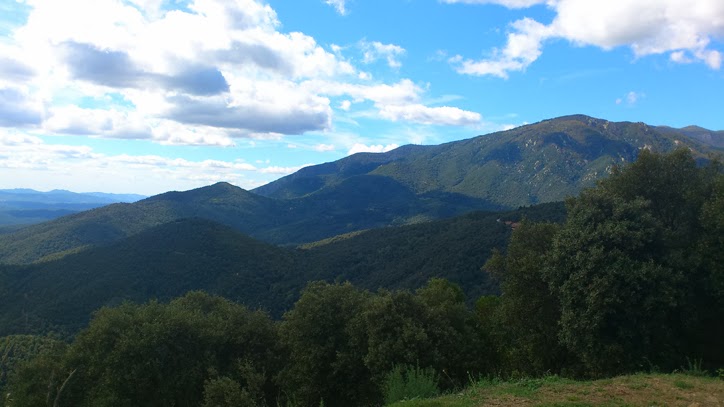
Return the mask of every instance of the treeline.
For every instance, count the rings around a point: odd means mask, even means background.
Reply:
[[[497,336],[504,368],[529,374],[556,372],[571,375],[606,376],[628,372],[656,369],[667,371],[683,366],[686,359],[714,368],[724,366],[724,182],[721,165],[715,161],[703,168],[698,168],[687,150],[679,150],[667,155],[655,155],[643,150],[636,162],[624,169],[616,169],[610,178],[567,202],[568,218],[562,226],[546,223],[526,223],[513,233],[506,253],[495,252],[484,268],[502,279],[502,295],[492,306],[498,326],[491,331]]]
[[[638,371],[672,371],[691,361],[711,370],[724,366],[724,228],[724,176],[717,162],[700,169],[685,149],[663,156],[642,151],[636,163],[615,171],[610,178],[567,202],[568,217],[564,225],[523,221],[515,230],[506,251],[496,252],[483,268],[501,281],[502,295],[481,297],[473,308],[467,307],[461,287],[437,278],[416,291],[366,291],[345,283],[311,283],[281,322],[220,297],[195,291],[169,303],[126,304],[98,311],[89,325],[69,345],[48,347],[27,362],[14,367],[4,391],[6,406],[344,406],[380,405],[401,371],[410,377],[422,373],[440,390],[457,388],[480,376],[520,377],[551,373],[574,377],[600,377]]]
[[[291,308],[308,281],[349,281],[359,289],[416,289],[425,285],[430,278],[441,277],[462,286],[470,302],[481,295],[498,293],[498,284],[479,270],[494,248],[504,246],[510,236],[511,228],[498,220],[519,221],[522,217],[560,222],[566,217],[563,203],[550,203],[501,213],[477,212],[454,218],[403,226],[376,229],[319,243],[303,249],[277,247],[248,237],[226,226],[203,219],[186,219],[163,224],[108,246],[93,248],[52,261],[23,266],[0,266],[0,336],[12,334],[43,334],[52,331],[70,338],[87,325],[93,311],[105,306],[119,305],[125,300],[141,304],[151,299],[167,302],[190,291],[200,290],[244,304],[250,308],[267,310],[275,320]]]
[[[311,283],[293,309],[278,323],[266,314],[203,292],[192,292],[167,304],[152,302],[142,305],[127,303],[118,307],[100,309],[90,324],[70,345],[50,347],[14,370],[4,391],[5,406],[245,406],[286,405],[309,406],[377,405],[383,401],[384,386],[389,372],[398,367],[428,367],[440,374],[438,386],[449,388],[463,385],[470,375],[487,372],[493,367],[487,335],[475,313],[467,309],[461,288],[438,278],[414,293],[406,291],[372,293],[354,288],[351,284]]]

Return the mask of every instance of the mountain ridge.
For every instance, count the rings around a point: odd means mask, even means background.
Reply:
[[[581,115],[573,115],[543,121],[509,130],[434,146],[404,146],[387,153],[359,153],[334,162],[306,168],[250,192],[225,182],[187,191],[173,191],[151,197],[132,204],[115,204],[0,235],[0,263],[27,263],[55,258],[91,246],[104,245],[161,224],[183,218],[201,218],[220,223],[268,243],[293,246],[364,229],[407,224],[455,216],[475,210],[502,210],[548,202],[561,201],[580,192],[608,175],[614,166],[632,162],[642,148],[664,153],[679,148],[688,148],[702,164],[719,151],[678,132],[640,123],[608,121]]]
[[[571,115],[547,120],[513,129],[433,146],[405,146],[373,157],[357,154],[334,162],[309,167],[253,190],[262,195],[283,199],[300,198],[350,177],[343,171],[331,172],[330,168],[357,168],[356,176],[370,169],[372,162],[379,164],[368,173],[392,177],[418,194],[434,191],[457,193],[487,200],[494,204],[509,207],[559,200],[568,195],[574,195],[583,188],[593,186],[614,164],[633,161],[641,147],[661,152],[671,151],[680,145],[691,147],[702,160],[712,149],[680,132],[632,122],[612,122],[583,115]],[[506,185],[498,182],[499,178],[512,172],[521,174]],[[356,160],[361,163],[355,167]]]
[[[86,324],[92,312],[103,306],[114,306],[126,301],[143,302],[153,299],[164,301],[194,290],[202,290],[241,302],[251,308],[262,308],[278,318],[291,307],[308,281],[348,281],[367,290],[418,288],[434,277],[443,277],[461,285],[470,299],[497,291],[497,284],[479,269],[495,247],[503,247],[512,229],[498,218],[518,221],[524,216],[532,220],[562,221],[565,216],[563,204],[542,205],[504,213],[475,212],[453,218],[417,224],[368,230],[347,238],[310,245],[303,249],[274,246],[249,237],[228,226],[207,219],[193,218],[175,220],[155,226],[103,246],[98,246],[47,261],[23,266],[0,265],[0,296],[5,299],[5,306],[0,309],[0,334],[59,332],[71,334]]]

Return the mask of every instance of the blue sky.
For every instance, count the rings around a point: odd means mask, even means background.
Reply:
[[[435,144],[477,136],[562,115],[581,113],[614,121],[636,121],[678,127],[694,124],[714,130],[724,129],[722,53],[724,49],[724,2],[718,0],[473,0],[11,0],[0,2],[0,188],[26,188],[154,194],[170,190],[185,190],[224,180],[250,190],[307,165],[332,161],[360,151],[385,151],[406,144]]]

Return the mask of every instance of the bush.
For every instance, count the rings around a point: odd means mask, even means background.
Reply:
[[[407,365],[396,365],[391,372],[386,375],[383,391],[386,405],[402,400],[418,398],[428,398],[436,396],[439,392],[437,384],[438,380],[438,376],[432,368],[411,367]]]

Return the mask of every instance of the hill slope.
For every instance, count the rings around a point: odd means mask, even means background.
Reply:
[[[407,146],[382,154],[359,154],[331,163],[305,168],[296,173],[256,189],[252,191],[270,197],[288,199],[309,195],[361,174],[381,175],[395,180],[416,194],[435,193],[450,193],[480,199],[490,205],[509,207],[556,201],[575,195],[582,189],[594,185],[596,180],[606,176],[613,165],[632,162],[640,149],[646,148],[659,152],[668,152],[680,146],[688,146],[701,159],[711,152],[711,148],[687,136],[685,131],[659,128],[640,123],[616,123],[580,115],[552,119],[506,131],[436,146]]]
[[[184,192],[169,192],[131,204],[117,204],[70,216],[0,236],[0,262],[18,264],[51,259],[89,247],[107,244],[173,220],[194,217],[216,221],[258,239],[274,244],[295,245],[364,229],[413,223],[454,216],[474,210],[500,210],[538,203],[560,201],[608,175],[613,165],[632,162],[642,148],[665,152],[680,147],[689,147],[701,161],[715,150],[688,137],[679,131],[648,126],[642,123],[614,123],[583,116],[567,116],[489,135],[435,146],[405,146],[384,154],[357,154],[335,162],[306,168],[251,192],[223,183]]]
[[[124,194],[86,193],[78,193],[62,190],[55,190],[47,192],[42,192],[29,189],[1,189],[0,194],[0,228],[7,230],[17,229],[21,226],[48,221],[62,216],[119,202],[134,202],[146,198],[140,195]]]
[[[0,294],[5,304],[0,310],[0,336],[15,333],[35,333],[53,330],[72,333],[85,324],[93,311],[104,305],[115,305],[124,300],[143,302],[151,298],[170,299],[192,290],[203,290],[244,303],[252,308],[264,308],[277,317],[292,305],[307,282],[314,280],[349,280],[363,288],[418,288],[434,277],[443,277],[462,285],[470,298],[497,291],[497,287],[480,268],[495,247],[504,247],[511,228],[497,219],[517,220],[521,218],[562,220],[564,213],[562,203],[528,208],[503,214],[479,212],[456,218],[422,224],[371,230],[311,245],[304,250],[276,247],[248,237],[226,226],[203,219],[185,219],[162,224],[104,247],[93,248],[55,260],[26,266],[0,266]]]

